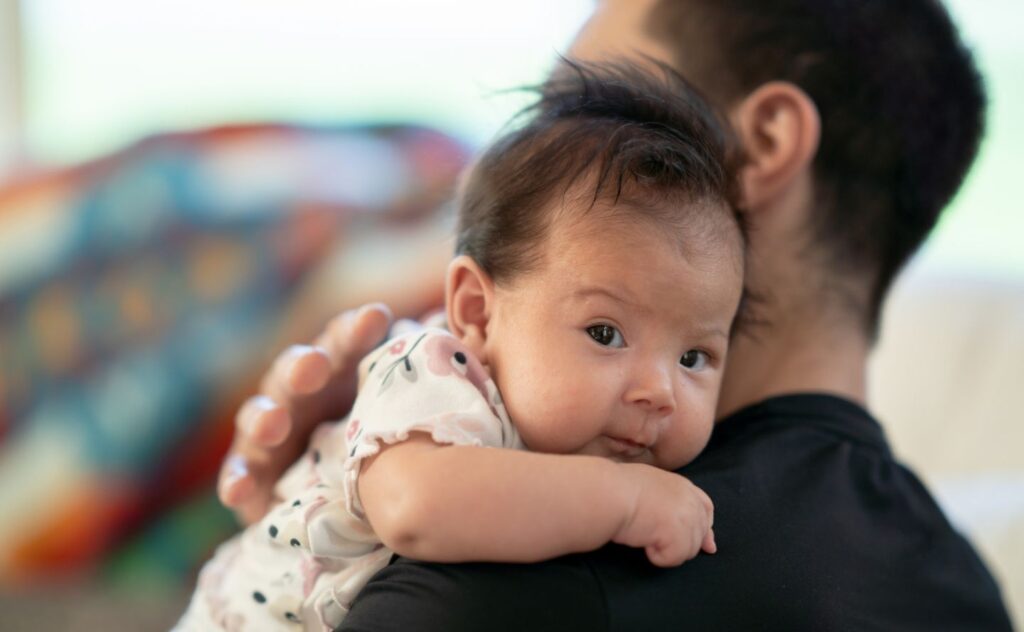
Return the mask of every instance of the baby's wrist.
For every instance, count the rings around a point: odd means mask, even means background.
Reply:
[[[642,470],[647,466],[637,464],[608,462],[615,466],[615,471],[616,490],[614,506],[617,507],[617,521],[616,536],[628,530],[636,514],[643,486]]]

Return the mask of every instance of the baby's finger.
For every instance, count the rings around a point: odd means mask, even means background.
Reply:
[[[682,546],[665,543],[655,543],[645,547],[646,554],[650,562],[656,566],[664,568],[678,566],[687,560],[689,556],[688,557]]]
[[[713,516],[714,506],[713,502],[709,496],[704,491],[698,487],[694,486],[694,490],[703,508],[708,514]]]
[[[717,545],[715,539],[713,530],[709,530],[705,536],[701,546],[701,549],[706,553],[711,554],[715,554],[717,551]]]

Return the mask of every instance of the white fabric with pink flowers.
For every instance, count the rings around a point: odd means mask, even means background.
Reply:
[[[332,630],[339,625],[355,596],[373,574],[385,566],[393,555],[370,529],[358,497],[358,477],[363,459],[378,453],[384,446],[405,440],[413,433],[423,433],[438,443],[520,449],[524,447],[506,412],[499,393],[482,364],[452,334],[440,329],[424,329],[393,339],[364,359],[360,390],[348,420],[319,427],[305,456],[284,475],[275,488],[280,501],[263,519],[220,547],[203,569],[189,608],[176,630]]]

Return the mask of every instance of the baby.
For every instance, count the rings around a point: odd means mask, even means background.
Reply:
[[[204,570],[180,629],[274,630],[287,629],[329,630],[338,626],[362,585],[396,553],[423,560],[530,562],[616,543],[643,548],[653,565],[676,566],[700,552],[714,553],[711,500],[674,470],[693,460],[709,439],[731,330],[742,294],[743,238],[731,206],[732,184],[722,127],[698,97],[668,69],[653,74],[630,65],[580,66],[569,63],[544,89],[527,122],[495,143],[474,167],[462,190],[456,257],[448,267],[446,291],[447,330],[425,329],[393,339],[365,359],[361,389],[348,419],[316,431],[307,454],[276,485],[279,502],[265,518],[219,548]]]

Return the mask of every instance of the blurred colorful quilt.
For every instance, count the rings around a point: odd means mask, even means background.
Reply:
[[[0,528],[0,582],[11,584],[103,573],[128,578],[147,571],[180,582],[235,525],[212,495],[212,482],[231,435],[234,411],[283,344],[310,338],[337,310],[369,300],[385,300],[410,315],[440,303],[443,265],[449,255],[447,199],[468,155],[467,147],[439,133],[418,127],[322,128],[266,125],[225,128],[155,137],[99,162],[30,179],[0,191]]]

